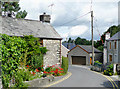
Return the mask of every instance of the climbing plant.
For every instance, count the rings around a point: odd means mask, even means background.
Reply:
[[[35,67],[42,65],[43,65],[43,54],[47,52],[47,49],[44,47],[40,47],[39,39],[34,37],[30,35],[30,36],[19,37],[13,36],[11,37],[5,34],[0,34],[2,39],[1,39],[2,55],[2,65],[1,63],[2,69],[2,81],[3,87],[10,87],[10,81],[14,79],[16,80],[14,81],[18,83],[17,86],[22,86],[20,87],[24,86],[23,81],[22,83],[23,79],[21,78],[18,82],[18,77],[17,77],[19,73],[19,69],[20,67],[22,68],[31,63]],[[45,50],[40,50],[43,49]]]

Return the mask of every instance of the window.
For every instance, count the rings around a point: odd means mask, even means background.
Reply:
[[[114,43],[115,46],[115,50],[117,48],[117,44],[115,40],[115,45]]]
[[[111,50],[111,43],[110,41],[109,47]]]
[[[43,47],[43,39],[40,39],[39,42],[40,42],[40,46]]]
[[[112,55],[109,55],[109,61],[112,62]]]

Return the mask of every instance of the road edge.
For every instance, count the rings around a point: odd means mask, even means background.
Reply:
[[[42,87],[46,87],[46,88],[59,83],[69,78],[72,74],[71,72],[68,72],[68,75],[61,79],[50,84],[44,86]]]
[[[102,74],[95,71],[92,71],[92,70],[88,69],[90,71],[97,74],[102,75],[103,77],[107,78],[110,82],[111,83],[114,89],[115,89],[115,86],[116,86],[117,89],[119,89],[118,85],[114,81],[111,77]],[[116,85],[114,86],[114,85]]]

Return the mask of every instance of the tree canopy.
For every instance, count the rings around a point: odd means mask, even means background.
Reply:
[[[12,15],[15,16],[16,14],[16,18],[25,18],[27,16],[27,12],[24,10],[25,11],[20,11],[21,8],[20,7],[18,2],[0,2],[1,4],[1,12],[4,12],[4,16],[6,16],[6,12],[8,17],[12,17]]]

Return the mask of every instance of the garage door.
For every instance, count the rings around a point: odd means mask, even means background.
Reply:
[[[86,56],[72,56],[72,64],[82,65],[86,65]]]

